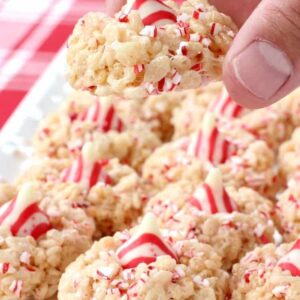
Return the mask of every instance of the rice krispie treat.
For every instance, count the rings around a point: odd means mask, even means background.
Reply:
[[[199,132],[159,147],[154,152],[146,161],[143,167],[143,177],[152,188],[157,189],[161,189],[168,184],[184,179],[197,183],[205,178],[207,170],[211,165],[218,166],[222,172],[226,182],[235,187],[246,186],[250,187],[264,194],[274,196],[275,191],[281,186],[273,184],[277,182],[277,170],[274,166],[275,157],[273,152],[264,141],[258,141],[250,134],[237,127],[225,127],[226,133],[211,113],[206,113],[203,121],[201,130]]]
[[[137,120],[141,120],[146,123],[157,136],[164,142],[166,142],[195,131],[199,128],[199,124],[201,124],[201,120],[205,112],[215,98],[216,99],[222,88],[222,82],[217,82],[215,83],[211,83],[206,86],[196,89],[176,92],[163,93],[159,95],[151,95],[142,101],[138,101],[135,99],[117,102],[117,108],[121,113],[125,120],[130,120],[130,122],[134,122]]]
[[[72,208],[62,197],[59,203],[50,202],[41,191],[38,185],[33,183],[26,183],[20,189],[15,199],[10,200],[0,207],[0,298],[4,300],[15,299],[34,299],[38,300],[49,299],[56,295],[59,280],[67,265],[90,247],[92,243],[92,235],[95,228],[93,220],[87,216],[83,210],[79,208]]]
[[[293,300],[300,299],[300,240],[298,239],[297,241],[289,244],[283,244],[277,247],[273,244],[269,244],[258,248],[246,254],[239,263],[234,266],[231,279],[232,297],[231,299],[236,300],[264,299],[277,300],[285,299],[286,300]]]
[[[236,28],[231,19],[218,11],[205,0],[185,0],[179,8],[173,1],[144,0],[146,1],[129,1],[119,14],[112,18],[100,13],[90,13],[79,20],[68,42],[69,81],[75,89],[87,89],[98,95],[118,94],[127,97],[143,98],[150,94],[155,94],[177,90],[196,88],[211,79],[220,79],[224,57],[233,39]]]
[[[282,144],[279,149],[279,153],[278,158],[279,162],[280,170],[283,176],[287,180],[294,177],[299,177],[300,163],[299,155],[300,151],[300,127],[297,127],[294,131],[291,137],[291,139]]]
[[[299,237],[300,231],[300,190],[299,181],[298,177],[293,179],[289,180],[287,189],[277,195],[276,209],[275,210],[274,219],[283,237],[283,241],[289,242],[293,241]]]
[[[111,237],[106,237],[97,242],[83,255],[68,267],[60,282],[58,300],[112,299],[179,299],[198,299],[217,300],[225,299],[228,293],[228,273],[220,269],[221,265],[220,258],[210,246],[191,239],[183,240],[162,236],[157,226],[153,215],[147,214],[139,226],[129,231],[120,232]]]
[[[222,267],[226,269],[230,269],[234,263],[248,251],[260,244],[264,244],[273,241],[274,225],[271,219],[271,213],[273,209],[272,202],[261,196],[253,190],[248,188],[241,188],[237,189],[230,187],[224,187],[221,172],[217,169],[212,169],[204,182],[195,187],[189,181],[184,181],[169,185],[167,188],[150,199],[145,208],[145,211],[154,213],[162,228],[166,228],[170,233],[181,234],[187,239],[191,239],[195,238],[200,242],[210,244],[222,259]]]
[[[173,139],[177,139],[195,132],[201,128],[202,119],[207,111],[214,113],[215,117],[219,119],[226,119],[223,121],[228,122],[228,119],[238,118],[244,115],[249,111],[232,100],[225,88],[221,83],[215,83],[208,86],[200,93],[195,97],[190,97],[181,103],[179,107],[175,108],[172,120],[172,123],[174,127],[174,132]]]
[[[82,152],[78,158],[65,160],[45,159],[32,165],[18,180],[18,184],[28,180],[36,180],[41,182],[42,188],[50,199],[59,199],[63,198],[68,200],[72,206],[83,208],[85,212],[95,220],[97,229],[95,233],[96,237],[113,233],[118,230],[121,230],[131,225],[134,220],[140,215],[143,203],[146,199],[140,178],[134,170],[127,166],[120,164],[117,159],[105,160],[101,159],[101,154],[97,143],[86,143],[83,147]]]
[[[123,103],[120,111],[117,104],[120,100],[115,97],[103,97],[99,98],[92,95],[87,92],[74,92],[68,98],[58,111],[48,116],[41,124],[35,136],[33,144],[36,154],[40,156],[47,156],[55,158],[65,158],[76,157],[81,150],[84,143],[91,141],[96,141],[102,146],[98,148],[102,158],[117,158],[138,169],[145,159],[161,143],[159,139],[148,125],[138,116],[132,116],[132,120],[122,110],[125,110]],[[134,114],[131,104],[127,103],[128,109]]]

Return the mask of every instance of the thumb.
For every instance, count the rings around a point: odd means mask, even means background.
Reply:
[[[288,94],[300,85],[300,0],[263,0],[256,8],[238,33],[226,58],[224,65],[224,81],[230,94],[236,101],[245,106],[251,108],[258,108],[270,105]]]

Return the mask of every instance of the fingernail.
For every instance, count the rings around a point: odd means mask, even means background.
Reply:
[[[287,55],[276,46],[268,41],[258,40],[252,43],[235,58],[233,60],[233,66],[236,77],[242,85],[256,97],[266,100],[270,99],[289,79],[293,71],[293,66]]]

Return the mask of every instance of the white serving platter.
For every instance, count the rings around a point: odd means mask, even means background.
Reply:
[[[12,115],[10,117],[0,132],[0,180],[13,181],[31,155],[32,151],[30,144],[33,135],[40,121],[50,112],[55,110],[64,99],[71,89],[67,83],[65,74],[66,72],[66,47],[64,45],[39,79],[28,93]]]

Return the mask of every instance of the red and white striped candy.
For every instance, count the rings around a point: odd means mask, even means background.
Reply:
[[[214,36],[220,33],[222,29],[222,28],[221,24],[217,23],[212,23],[210,29],[210,33],[213,37]]]
[[[230,96],[225,88],[224,87],[221,93],[217,99],[213,102],[209,109],[212,112],[217,116],[222,117],[235,118],[237,117],[243,112],[244,108],[232,100],[231,96]]]
[[[182,41],[184,42],[180,42],[179,49],[177,51],[177,55],[181,55],[186,56],[188,55],[188,42]]]
[[[111,177],[106,173],[105,168],[108,164],[108,160],[97,161],[97,151],[96,147],[93,143],[89,142],[84,145],[81,154],[71,166],[63,171],[61,175],[61,182],[72,182],[80,184],[86,188],[90,188],[99,182],[102,182],[106,184],[111,184],[112,182]]]
[[[130,268],[134,268],[141,263],[149,264],[156,261],[157,256],[168,255],[177,260],[177,256],[173,249],[165,242],[161,236],[157,225],[156,220],[154,215],[150,213],[145,216],[136,233],[128,240],[124,244],[120,246],[116,253],[124,269]]]
[[[193,18],[199,20],[205,20],[206,16],[206,12],[205,14],[203,6],[202,8],[199,7],[198,9],[193,12]]]
[[[31,236],[37,239],[51,229],[51,226],[47,215],[39,208],[38,203],[36,197],[36,192],[34,187],[32,183],[27,183],[22,186],[16,199],[8,202],[1,206],[0,211],[0,225],[6,226],[10,228],[11,232],[14,236]]]
[[[9,290],[13,292],[18,298],[20,297],[22,292],[24,283],[22,282],[24,281],[20,280],[14,279],[16,280],[13,280],[9,288]]]
[[[214,116],[210,113],[206,113],[203,121],[201,130],[197,134],[192,137],[187,149],[187,153],[198,158],[203,161],[207,161],[212,163],[213,165],[217,165],[224,162],[231,156],[235,153],[236,147],[225,138],[216,126],[216,120]]]
[[[235,202],[230,198],[223,185],[222,177],[221,172],[217,169],[212,169],[208,175],[204,183],[198,188],[190,199],[190,204],[196,207],[200,210],[210,214],[223,213],[231,213],[237,210],[237,206]]]
[[[138,64],[134,66],[134,71],[136,75],[137,75],[145,70],[145,68],[144,64]]]
[[[79,118],[82,121],[86,121],[93,122],[98,124],[100,130],[105,133],[111,130],[113,130],[119,132],[123,131],[124,125],[122,120],[117,116],[115,108],[110,102],[105,99],[101,99],[101,100],[96,101],[94,105],[93,105],[85,111],[83,113]]]
[[[300,276],[300,239],[298,239],[286,255],[279,260],[278,265],[283,271],[287,271],[286,270],[290,272],[292,276]]]
[[[3,275],[7,274],[11,274],[16,272],[16,270],[10,263],[6,262],[2,263],[0,263],[0,274],[4,274]]]
[[[152,37],[154,37],[152,38],[157,37],[158,31],[156,26],[154,25],[149,25],[145,26],[140,32],[140,35],[145,36]]]
[[[152,25],[161,26],[172,23],[176,23],[177,18],[176,14],[174,10],[163,3],[163,1],[157,0],[134,0],[129,2],[129,4],[125,7],[124,14],[128,15],[131,10],[138,10],[143,21],[144,25]]]

